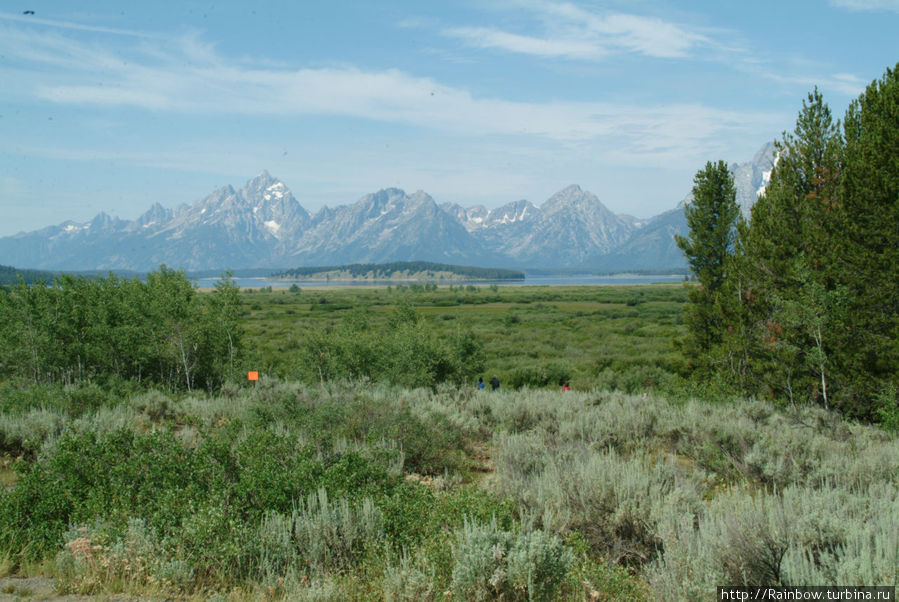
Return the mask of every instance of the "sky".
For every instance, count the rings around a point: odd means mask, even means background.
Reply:
[[[157,201],[167,208],[199,200],[223,185],[241,186],[264,169],[284,181],[307,211],[350,203],[386,186],[428,192],[436,201],[493,207],[524,198],[538,204],[571,183],[590,191],[613,211],[645,218],[675,207],[691,188],[693,175],[709,161],[746,162],[767,142],[792,129],[804,98],[817,85],[836,115],[899,59],[899,0],[684,1],[668,0],[553,2],[538,0],[265,2],[163,2],[0,0],[0,237],[72,220],[83,223],[102,211],[123,219],[135,219]]]

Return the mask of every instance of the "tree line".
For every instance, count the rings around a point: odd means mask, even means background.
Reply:
[[[25,269],[18,269],[12,266],[0,265],[0,286],[15,284],[21,278],[28,283],[34,282],[40,280],[52,280],[54,274],[48,271]]]
[[[23,278],[7,289],[0,289],[0,376],[42,382],[69,382],[118,378],[161,385],[171,389],[215,388],[233,376],[240,340],[238,288],[227,273],[210,295],[199,295],[185,273],[163,266],[147,275],[145,280],[120,278],[111,273],[108,277],[89,278],[66,275],[57,276],[49,285],[44,280],[28,285]]]
[[[700,285],[690,291],[686,321],[689,333],[682,345],[694,376],[751,395],[776,397],[794,402],[805,399],[859,418],[884,418],[884,413],[897,413],[895,390],[899,373],[899,65],[871,84],[848,108],[842,122],[835,119],[817,88],[804,100],[793,131],[777,142],[770,182],[745,221],[737,205],[733,178],[724,162],[709,163],[694,177],[693,200],[685,209],[690,235],[676,239]]]
[[[374,279],[389,279],[398,273],[450,272],[474,280],[524,280],[525,274],[521,271],[497,268],[487,268],[468,266],[462,266],[420,261],[396,262],[377,264],[353,264],[337,266],[311,267],[299,267],[274,274],[275,277],[301,278],[329,272],[345,272],[354,277],[365,277],[370,276]]]

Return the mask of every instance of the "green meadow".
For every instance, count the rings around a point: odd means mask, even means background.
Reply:
[[[209,327],[192,337],[160,336],[155,363],[158,381],[95,372],[76,380],[16,376],[10,354],[0,383],[0,587],[5,594],[25,596],[23,576],[44,579],[57,593],[149,599],[290,600],[713,600],[720,585],[895,585],[899,579],[899,442],[894,431],[842,418],[804,400],[741,399],[689,379],[678,343],[684,335],[685,285],[590,287],[494,287],[413,285],[376,288],[311,288],[244,290],[233,296],[237,328],[226,327],[229,306],[214,292],[188,294],[186,303]],[[187,386],[203,355],[202,340],[218,341],[220,351],[207,360],[210,387]],[[477,391],[475,381],[497,375],[500,391]],[[259,370],[259,382],[247,382],[248,370]],[[183,332],[170,319],[164,332]]]
[[[683,334],[683,305],[686,301],[686,289],[680,284],[581,287],[465,286],[427,288],[421,285],[375,288],[298,288],[287,290],[256,289],[242,292],[247,365],[280,378],[304,378],[310,367],[302,365],[300,350],[311,332],[337,332],[348,321],[361,317],[367,321],[367,329],[391,332],[390,319],[398,307],[409,307],[426,325],[428,330],[443,338],[462,332],[470,333],[483,348],[485,360],[477,374],[487,379],[496,374],[502,383],[518,389],[523,386],[559,386],[567,379],[575,389],[608,388],[633,392],[661,386],[675,387],[684,362],[675,344]]]

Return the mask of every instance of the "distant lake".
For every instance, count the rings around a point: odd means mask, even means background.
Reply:
[[[542,275],[526,276],[524,280],[500,281],[460,281],[449,283],[437,282],[442,287],[452,284],[455,286],[472,284],[478,286],[487,286],[494,284],[501,286],[566,286],[589,285],[626,285],[682,282],[685,275],[625,275],[608,276],[590,275]],[[304,282],[288,280],[270,279],[260,277],[246,278],[234,277],[232,281],[241,288],[258,288],[270,286],[274,288],[289,287],[294,284],[303,287],[376,287],[395,286],[408,283],[392,281],[352,282],[341,281],[321,282]],[[194,280],[200,288],[212,288],[219,278],[201,278]]]

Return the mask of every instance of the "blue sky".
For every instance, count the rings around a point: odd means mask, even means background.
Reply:
[[[646,217],[674,207],[690,189],[693,175],[709,160],[746,161],[766,142],[791,129],[804,96],[817,84],[837,116],[871,82],[899,61],[899,0],[558,2],[519,0],[436,2],[347,1],[309,2],[10,2],[0,5],[0,236],[67,221],[86,221],[101,211],[131,220],[157,202],[170,207],[200,199],[220,185],[240,186],[264,169],[284,181],[307,210],[352,202],[384,186],[426,191],[439,202],[494,206],[524,198],[538,203],[573,182],[595,193],[612,211]]]

